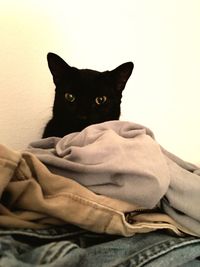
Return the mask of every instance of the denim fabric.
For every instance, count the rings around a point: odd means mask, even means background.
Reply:
[[[94,267],[109,267],[113,266],[134,267],[138,266],[155,267],[172,267],[176,266],[189,267],[195,267],[200,266],[200,261],[196,258],[200,256],[200,238],[190,237],[176,237],[160,231],[143,234],[137,234],[132,237],[125,237],[123,238],[115,236],[98,234],[92,233],[70,225],[70,226],[53,228],[46,230],[0,229],[0,267],[31,267],[35,266],[52,267]]]
[[[80,266],[103,266],[134,267],[138,266],[159,267],[168,267],[181,266],[187,263],[189,267],[194,261],[196,257],[200,256],[200,239],[190,238],[180,238],[170,236],[163,233],[155,232],[154,233],[142,234],[135,235],[134,237],[128,238],[122,238],[102,245],[88,248],[87,252],[87,256],[83,265]],[[101,265],[100,263],[103,258],[103,262]],[[199,265],[200,267],[200,260]]]

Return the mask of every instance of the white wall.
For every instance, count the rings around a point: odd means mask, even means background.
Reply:
[[[121,119],[134,121],[150,127],[154,132],[159,143],[167,149],[186,160],[196,163],[200,163],[200,37],[200,0],[81,0],[0,0],[0,102],[0,142],[17,149],[22,149],[30,142],[40,137],[45,123],[50,116],[54,92],[54,87],[51,76],[46,63],[46,55],[48,51],[57,53],[72,65],[80,68],[85,67],[100,70],[111,69],[126,61],[133,60],[135,68],[124,92]]]

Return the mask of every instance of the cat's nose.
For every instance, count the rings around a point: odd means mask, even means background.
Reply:
[[[78,118],[82,120],[86,120],[87,118],[87,116],[83,115],[79,115]]]

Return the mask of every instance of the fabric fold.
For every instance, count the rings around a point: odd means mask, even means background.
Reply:
[[[158,143],[154,139],[153,134],[149,129],[137,124],[118,121],[111,121],[90,126],[80,132],[70,134],[62,138],[49,138],[31,143],[29,151],[33,153],[54,173],[73,179],[99,195],[100,194],[132,203],[135,203],[146,208],[154,208],[167,191],[170,180],[168,168],[165,158]]]
[[[120,121],[110,121],[108,122],[92,125],[80,132],[71,134],[59,139],[50,138],[32,143],[29,151],[33,153],[53,172],[72,179],[76,181],[96,193],[104,195],[115,199],[119,199],[149,209],[156,207],[160,207],[162,211],[186,228],[191,229],[196,235],[200,235],[200,210],[199,206],[200,198],[200,169],[196,166],[179,158],[166,150],[157,143],[151,130],[144,126],[130,122]]]
[[[134,204],[96,194],[92,192],[72,179],[67,178],[51,173],[43,163],[34,155],[28,152],[18,153],[0,144],[0,183],[1,193],[0,198],[1,202],[0,207],[0,226],[5,227],[30,228],[34,228],[38,229],[51,227],[53,225],[64,225],[70,223],[94,232],[127,236],[131,236],[137,233],[143,233],[153,231],[157,229],[167,229],[181,236],[183,232],[193,234],[190,230],[186,229],[175,222],[172,218],[157,211],[156,216],[152,211],[152,218],[149,213],[145,218],[145,209]],[[131,221],[126,221],[126,214],[140,210],[140,214],[144,210],[144,217],[141,219],[137,218],[132,214]]]

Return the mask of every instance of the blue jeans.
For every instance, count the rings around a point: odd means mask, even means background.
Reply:
[[[172,267],[176,266],[189,267],[195,267],[200,266],[200,262],[197,257],[200,257],[200,238],[190,237],[178,237],[159,231],[143,234],[137,234],[132,237],[125,237],[97,234],[86,231],[74,226],[70,225],[65,227],[57,227],[46,230],[42,230],[0,229],[0,267],[34,267],[38,266],[45,267],[94,267],[108,267],[113,266],[134,267],[138,266],[155,267]]]

